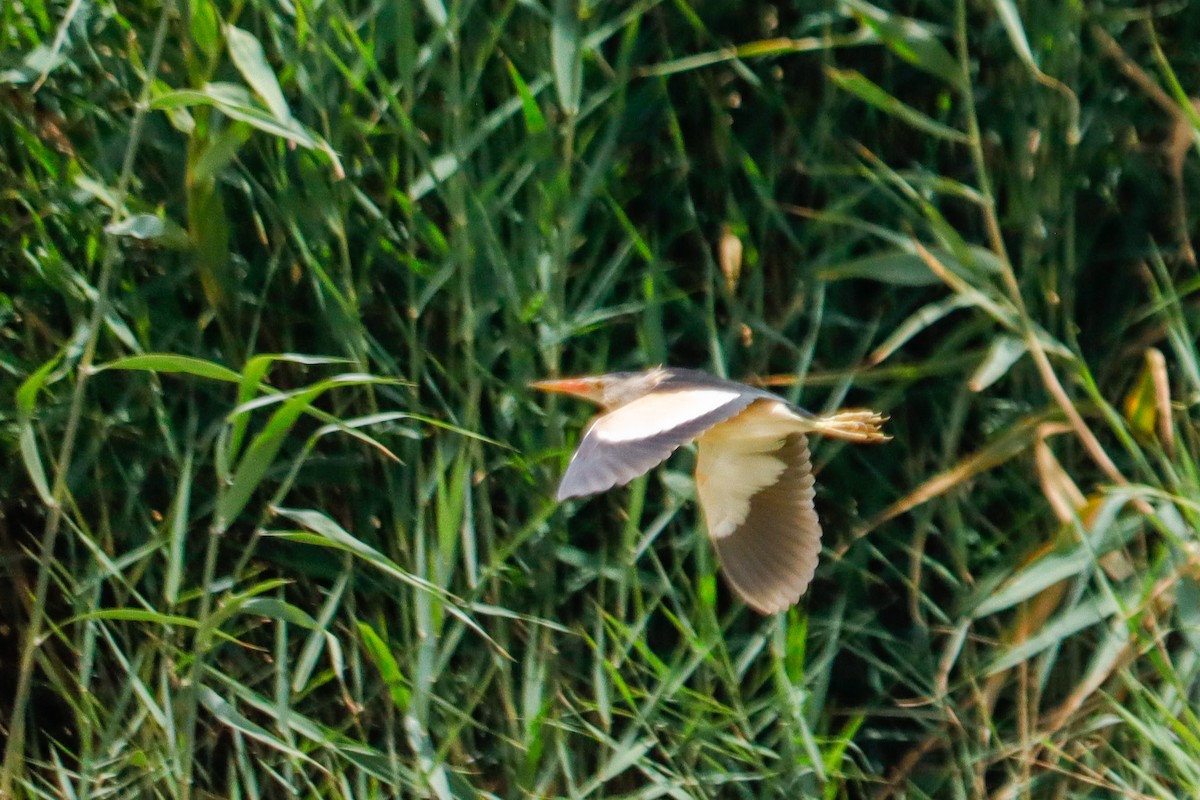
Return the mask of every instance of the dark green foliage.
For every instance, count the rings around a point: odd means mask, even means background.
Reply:
[[[58,3],[0,2],[0,398],[0,538],[7,591],[0,614],[0,726],[7,747],[0,790],[36,797],[1083,797],[1185,797],[1200,794],[1197,439],[1190,417],[1200,392],[1194,255],[1196,113],[1191,106],[1200,18],[1192,4],[979,2],[841,3],[534,2]],[[801,609],[766,620],[734,603],[720,582],[691,497],[688,453],[622,491],[557,508],[553,489],[588,409],[526,391],[536,377],[642,367],[664,361],[741,378],[776,375],[779,391],[813,409],[865,404],[892,415],[885,447],[814,443],[827,553]]]

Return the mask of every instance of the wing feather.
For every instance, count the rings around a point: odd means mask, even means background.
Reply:
[[[701,437],[697,473],[698,494],[724,577],[736,594],[762,614],[778,613],[796,603],[813,578],[820,550],[821,529],[813,503],[814,485],[806,437],[799,433],[786,433],[782,436],[738,437],[718,434]]]
[[[557,492],[558,500],[593,494],[624,484],[645,473],[669,457],[677,448],[690,442],[710,428],[738,414],[756,399],[753,395],[722,388],[704,388],[654,392],[598,417],[592,422],[573,456]]]

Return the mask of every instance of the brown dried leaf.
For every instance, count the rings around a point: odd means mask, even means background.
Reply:
[[[1048,445],[1046,439],[1053,435],[1070,432],[1070,427],[1059,423],[1048,423],[1040,426],[1037,431],[1037,438],[1034,448],[1036,469],[1043,493],[1057,518],[1062,523],[1070,523],[1085,504],[1086,500],[1082,492],[1063,468]]]
[[[740,239],[733,231],[729,223],[724,223],[722,227],[718,250],[719,265],[724,276],[727,289],[731,294],[736,290],[742,267],[743,245]]]

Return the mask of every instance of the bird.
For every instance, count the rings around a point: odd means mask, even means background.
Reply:
[[[743,602],[764,616],[784,611],[796,604],[809,586],[817,567],[822,530],[814,505],[815,492],[807,436],[814,433],[860,442],[880,442],[891,438],[880,429],[887,418],[870,409],[845,409],[829,415],[815,415],[764,389],[717,377],[699,370],[660,366],[639,372],[617,372],[595,376],[540,380],[529,385],[537,390],[574,396],[598,404],[602,410],[587,426],[557,489],[557,501],[596,494],[630,482],[665,461],[675,450],[694,441],[698,446],[695,473],[697,493],[709,536],[728,586]]]

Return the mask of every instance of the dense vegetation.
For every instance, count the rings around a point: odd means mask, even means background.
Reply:
[[[11,0],[0,4],[0,399],[0,472],[2,793],[31,797],[1200,797],[1200,524],[1196,260],[1189,241],[1197,206],[1195,84],[1200,15],[1192,3],[923,0],[886,8],[858,0],[813,3],[519,0],[132,1]],[[626,489],[558,507],[553,487],[590,408],[528,392],[535,377],[634,368],[664,362],[763,380],[811,409],[865,404],[890,414],[891,443],[870,449],[815,442],[827,552],[800,608],[765,619],[734,602],[718,577],[691,495],[688,452]]]

